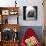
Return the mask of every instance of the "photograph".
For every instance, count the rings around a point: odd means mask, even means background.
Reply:
[[[29,20],[29,21],[33,20],[37,20],[37,15],[38,17],[37,12],[37,6],[23,6],[23,20]]]

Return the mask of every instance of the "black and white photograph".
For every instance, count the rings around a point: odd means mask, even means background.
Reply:
[[[23,20],[37,20],[37,6],[23,6]]]

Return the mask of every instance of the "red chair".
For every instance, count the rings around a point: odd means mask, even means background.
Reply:
[[[25,33],[23,38],[22,39],[21,46],[27,46],[25,42],[26,38],[27,40],[28,38],[33,36],[37,39],[37,36],[35,32],[34,32],[32,28],[28,28]],[[41,46],[40,42],[37,40],[38,42],[37,43],[35,46]]]

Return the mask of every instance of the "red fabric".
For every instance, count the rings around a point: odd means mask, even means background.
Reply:
[[[25,33],[24,37],[23,37],[21,45],[24,46],[26,46],[25,39],[29,39],[27,38],[34,36],[36,37],[37,36],[35,32],[34,33],[33,29],[30,28],[28,29],[27,30]],[[37,46],[42,46],[39,44],[39,43],[35,45]]]

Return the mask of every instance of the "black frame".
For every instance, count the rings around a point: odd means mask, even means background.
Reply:
[[[14,32],[13,30],[3,30],[1,33],[1,39],[2,41],[6,41],[13,40],[13,41],[15,40],[13,39],[18,40],[18,32]],[[15,36],[16,33],[16,38]]]
[[[23,20],[26,20],[26,8],[29,6],[23,6]],[[37,20],[38,13],[37,12],[38,12],[37,7],[38,6],[31,6],[34,7],[35,11],[36,9],[36,15],[35,20]]]

